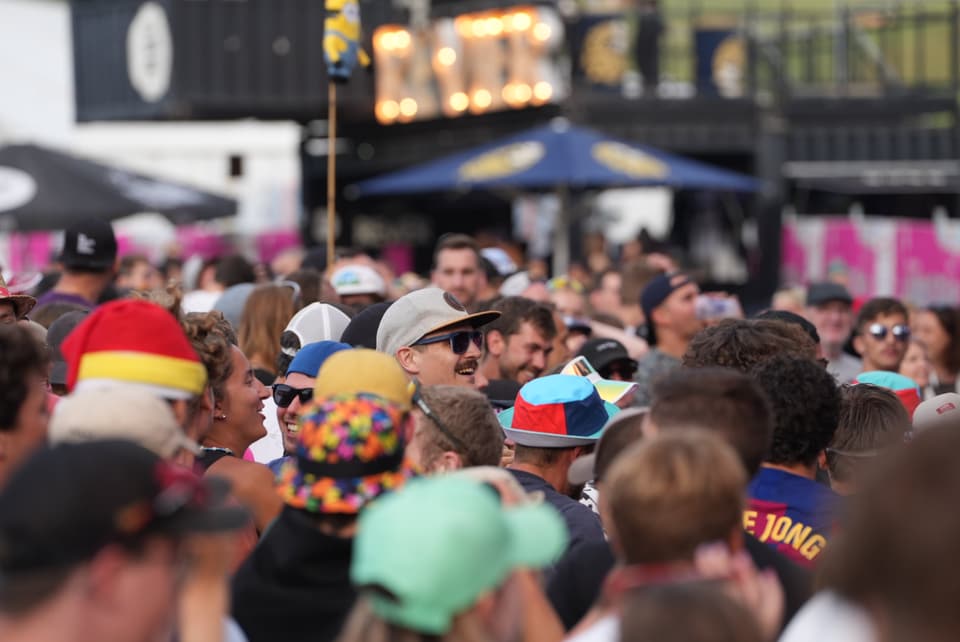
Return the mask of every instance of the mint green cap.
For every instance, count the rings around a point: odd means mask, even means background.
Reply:
[[[566,548],[568,538],[566,526],[558,512],[547,504],[530,504],[514,507],[502,507],[495,491],[476,481],[465,478],[442,476],[415,480],[407,484],[402,490],[383,497],[360,514],[351,567],[351,580],[363,592],[364,587],[384,588],[392,598],[379,591],[370,591],[368,595],[374,612],[389,622],[424,634],[441,635],[448,632],[456,615],[469,609],[482,594],[499,586],[513,570],[521,567],[540,568],[555,562]]]

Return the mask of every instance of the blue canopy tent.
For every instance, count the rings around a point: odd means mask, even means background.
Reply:
[[[533,191],[558,191],[564,201],[570,191],[620,187],[665,186],[677,189],[696,189],[735,192],[751,192],[759,190],[760,182],[750,177],[663,152],[653,148],[617,140],[590,129],[570,125],[564,118],[464,152],[360,182],[356,186],[359,196],[396,195],[457,190],[481,189],[489,190],[510,188]],[[567,225],[559,224],[554,266],[566,270],[568,248]],[[560,213],[565,217],[568,208],[563,206]]]

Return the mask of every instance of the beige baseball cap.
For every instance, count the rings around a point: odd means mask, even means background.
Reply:
[[[468,324],[474,328],[480,327],[497,319],[501,313],[497,311],[491,311],[469,314],[463,305],[450,293],[434,286],[412,292],[396,300],[385,313],[380,323],[377,334],[377,350],[393,356],[401,347],[409,346],[430,333],[461,324]]]
[[[960,396],[956,393],[945,393],[927,400],[918,405],[914,412],[912,420],[913,427],[917,432],[940,426],[952,425],[960,428]]]
[[[132,386],[121,385],[105,388],[97,388],[80,391],[63,398],[57,404],[49,426],[49,439],[51,444],[120,439],[132,441],[166,459],[173,457],[182,448],[199,455],[200,447],[185,435],[176,420],[169,403],[145,390]]]

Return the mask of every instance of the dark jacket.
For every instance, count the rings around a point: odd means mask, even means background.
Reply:
[[[336,639],[355,600],[356,595],[349,578],[353,541],[320,533],[306,514],[286,506],[277,519],[266,532],[257,547],[239,569],[232,582],[232,614],[251,642],[298,641],[319,642]]]

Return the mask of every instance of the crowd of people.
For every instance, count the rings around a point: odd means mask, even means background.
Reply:
[[[486,641],[880,642],[953,640],[960,628],[952,563],[960,528],[952,510],[960,485],[960,311],[883,297],[854,299],[840,279],[782,292],[751,317],[732,295],[706,292],[667,255],[625,250],[617,263],[603,253],[552,278],[505,247],[483,247],[465,234],[439,238],[429,276],[399,275],[365,252],[342,250],[329,267],[322,251],[288,251],[266,266],[239,257],[155,266],[142,255],[119,256],[110,224],[90,220],[67,229],[55,270],[31,286],[0,286],[0,640],[69,642]]]

